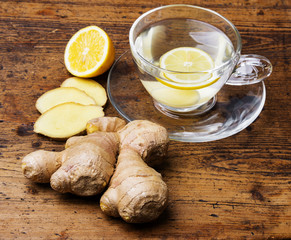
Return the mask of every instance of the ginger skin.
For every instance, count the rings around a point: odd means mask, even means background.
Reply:
[[[67,140],[68,147],[60,153],[39,150],[28,154],[22,161],[22,169],[26,177],[35,182],[42,182],[40,183],[50,182],[52,188],[57,191],[63,193],[69,192],[81,196],[91,196],[99,193],[103,191],[113,174],[119,140],[116,133],[97,132],[93,134],[85,136],[73,137]]]
[[[38,150],[36,151],[31,153],[25,156],[22,161],[22,170],[24,174],[25,177],[33,181],[33,182],[42,183],[48,183],[50,180],[51,175],[58,169],[61,165],[60,159],[58,157],[59,153],[42,150]]]
[[[96,132],[116,132],[122,129],[126,124],[127,123],[123,120],[119,118],[115,117],[98,117],[100,118],[95,118],[87,122],[86,128],[87,134],[90,134]]]
[[[105,133],[99,132],[83,137],[74,137],[74,143],[61,153],[62,165],[56,172],[52,174],[50,181],[51,187],[55,190],[62,193],[68,192],[83,196],[91,196],[102,192],[107,185],[113,173],[116,160],[116,155],[118,148],[118,139],[114,133]]]
[[[167,206],[168,198],[168,189],[160,174],[146,164],[137,152],[131,149],[125,149],[120,152],[115,172],[110,182],[110,186],[101,198],[100,203],[101,210],[106,214],[115,217],[119,216],[125,221],[131,223],[142,223],[152,221],[160,216],[160,215]]]
[[[150,121],[144,120],[136,120],[127,124],[123,129],[118,132],[120,137],[120,149],[124,149],[129,148],[134,149],[148,165],[153,166],[160,164],[164,158],[167,154],[168,144],[169,142],[167,130],[163,127],[157,124]]]
[[[152,221],[159,217],[168,204],[168,189],[160,174],[146,164],[145,161],[150,164],[159,163],[166,155],[169,141],[166,129],[152,122],[144,120],[136,120],[129,123],[118,132],[120,140],[119,154],[116,169],[112,177],[107,190],[101,198],[100,203],[101,210],[106,214],[115,217],[119,216],[125,221],[131,223],[142,223]]]
[[[106,214],[110,216],[116,217],[120,216],[124,221],[131,223],[142,223],[152,221],[159,217],[168,204],[168,191],[166,183],[162,179],[161,174],[146,164],[151,164],[159,163],[166,155],[169,141],[166,129],[160,125],[144,120],[137,120],[130,122],[126,126],[124,121],[118,118],[102,117],[88,122],[87,129],[88,135],[72,137],[67,140],[65,150],[59,153],[51,152],[40,150],[29,154],[23,159],[22,168],[25,176],[35,182],[50,182],[52,188],[61,193],[69,192],[82,196],[89,196],[97,194],[103,191],[109,181],[109,186],[101,198],[100,203],[101,210]],[[113,173],[118,150],[119,154],[114,174]]]

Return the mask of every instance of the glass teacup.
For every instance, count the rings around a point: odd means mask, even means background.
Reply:
[[[133,24],[130,30],[129,39],[132,56],[137,67],[140,80],[147,91],[152,97],[156,108],[167,115],[175,117],[192,116],[206,112],[214,106],[216,101],[216,95],[225,84],[236,85],[241,85],[258,83],[270,75],[272,71],[272,65],[268,59],[259,55],[241,55],[241,37],[235,26],[228,20],[219,14],[211,10],[195,6],[179,4],[164,6],[149,11],[140,16]]]

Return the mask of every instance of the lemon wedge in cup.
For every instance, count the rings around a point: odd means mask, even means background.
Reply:
[[[165,85],[173,88],[187,90],[191,90],[203,88],[211,85],[216,82],[219,78],[213,74],[208,72],[215,67],[214,61],[210,55],[204,51],[200,49],[192,47],[180,47],[171,50],[162,55],[160,59],[160,67],[167,70],[168,70],[173,72],[163,72],[163,78],[158,78],[156,79]]]
[[[100,28],[96,26],[89,26],[80,30],[74,34],[67,44],[65,51],[64,57],[65,65],[68,71],[73,75],[79,77],[88,78],[95,77],[102,74],[110,68],[114,61],[115,55],[115,50],[113,44],[111,40],[105,31]]]
[[[183,108],[192,106],[198,103],[200,99],[200,96],[198,91],[194,90],[184,90],[172,88],[165,85],[160,82],[156,81],[146,81],[142,80],[141,82],[145,88],[156,101],[165,105],[175,108]]]

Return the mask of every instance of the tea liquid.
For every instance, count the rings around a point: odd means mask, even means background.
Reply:
[[[231,58],[234,53],[233,46],[230,40],[222,31],[211,25],[200,21],[189,19],[167,19],[150,26],[140,33],[136,39],[135,44],[138,53],[149,62],[159,67],[160,56],[173,49],[181,47],[193,47],[198,48],[208,53],[213,59],[215,68],[220,66]],[[157,101],[170,107],[179,108],[198,106],[210,100],[218,91],[227,79],[223,79],[223,73],[217,73],[217,77],[221,79],[210,86],[204,88],[193,90],[184,90],[171,88],[157,81],[155,77],[151,76],[151,72],[143,75],[141,80],[147,90]]]

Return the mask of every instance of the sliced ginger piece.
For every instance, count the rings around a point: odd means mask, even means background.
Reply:
[[[103,108],[99,106],[95,105],[84,105],[77,103],[69,102],[71,103],[63,103],[51,108],[42,114],[37,120],[34,125],[34,131],[49,137],[57,139],[65,139],[78,134],[82,132],[86,129],[86,125],[88,121],[94,118],[100,117],[104,116]]]
[[[46,92],[38,98],[35,105],[37,109],[40,113],[43,113],[53,107],[60,104],[68,102],[72,102],[79,103],[83,105],[96,105],[96,103],[93,98],[88,95],[83,91],[77,88],[73,87],[59,87]]]
[[[101,85],[97,82],[91,79],[87,79],[76,77],[71,77],[67,79],[61,84],[61,87],[74,87],[79,89],[83,91],[88,95],[94,99],[97,105],[102,106],[104,106],[107,101],[107,96],[106,91],[102,85]]]

